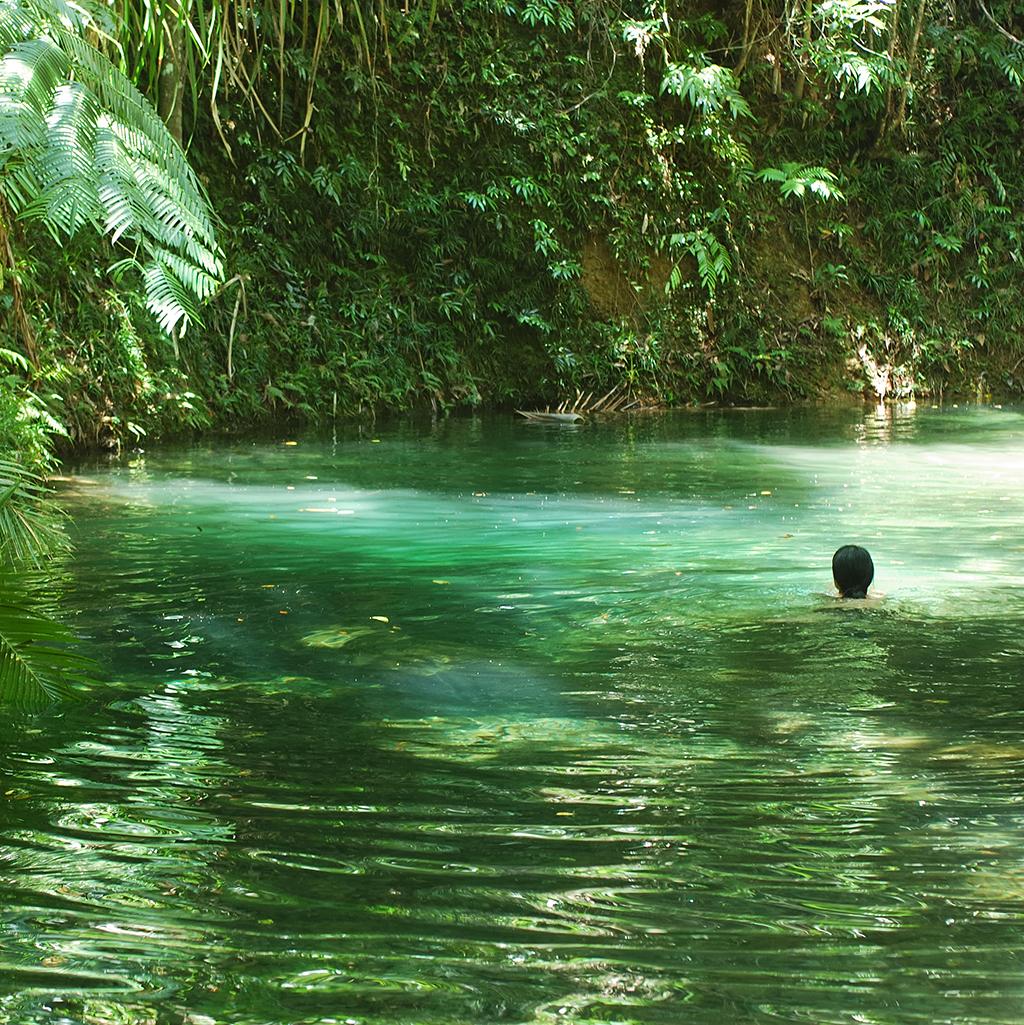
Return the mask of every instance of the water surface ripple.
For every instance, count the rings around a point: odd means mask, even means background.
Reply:
[[[105,677],[83,700],[46,713],[10,718],[0,738],[0,1021],[29,1025],[267,1025],[513,1023],[1024,1023],[1024,640],[1024,417],[1012,410],[711,412],[551,429],[492,419],[348,432],[337,438],[170,449],[82,467],[67,491],[78,552],[61,571],[64,600]],[[885,602],[853,612],[825,598],[831,550],[849,540],[872,548]]]

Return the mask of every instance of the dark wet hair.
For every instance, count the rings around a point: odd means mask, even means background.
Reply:
[[[873,580],[874,570],[873,562],[867,550],[862,547],[854,545],[846,545],[836,551],[832,560],[832,571],[836,586],[844,598],[865,598],[868,588]]]

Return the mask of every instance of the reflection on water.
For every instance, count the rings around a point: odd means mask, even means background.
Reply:
[[[79,552],[67,569],[67,600],[110,680],[78,704],[10,722],[0,741],[0,1020],[22,1023],[360,1023],[623,1022],[1000,1023],[1024,1021],[1024,704],[1024,532],[1024,418],[1012,410],[800,411],[689,414],[567,429],[471,420],[308,442],[172,450],[82,470],[70,494]],[[824,598],[832,549],[850,540],[871,548],[886,602],[855,612]]]

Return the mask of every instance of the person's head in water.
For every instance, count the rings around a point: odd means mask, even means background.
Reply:
[[[832,560],[832,568],[835,585],[843,598],[865,598],[874,575],[874,567],[870,554],[862,547],[854,545],[846,545],[836,551]]]

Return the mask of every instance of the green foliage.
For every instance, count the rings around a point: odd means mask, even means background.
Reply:
[[[63,252],[30,235],[19,248],[19,272],[40,314],[39,403],[77,439],[116,446],[208,425],[229,427],[395,409],[552,401],[621,384],[671,402],[812,394],[842,378],[857,348],[856,327],[899,311],[907,330],[886,330],[885,354],[924,387],[939,373],[972,375],[982,357],[1012,386],[1018,355],[1023,169],[1015,145],[1022,111],[1020,50],[987,20],[879,0],[825,0],[779,8],[761,1],[729,6],[567,4],[558,0],[475,0],[461,5],[321,0],[298,4],[145,0],[111,5],[109,54],[164,111],[167,88],[184,87],[184,134],[218,208],[231,281],[206,313],[207,331],[169,345],[148,326],[140,297],[106,274],[83,272],[80,242]],[[989,339],[941,360],[935,339]],[[1012,30],[1014,10],[1008,3],[992,14]]]
[[[818,32],[802,49],[801,56],[810,63],[819,79],[830,84],[840,102],[850,93],[860,93],[874,110],[871,100],[886,86],[893,86],[898,80],[898,68],[885,51],[892,17],[896,9],[892,0],[823,0],[813,8]]]
[[[693,106],[698,112],[707,113],[726,112],[734,120],[753,117],[752,111],[739,89],[736,78],[730,69],[712,64],[697,66],[668,63],[660,90],[678,97]]]
[[[789,162],[780,167],[768,167],[757,172],[756,177],[763,181],[777,183],[783,198],[795,197],[803,200],[808,195],[824,200],[842,200],[844,196],[837,186],[838,179],[832,171],[824,167],[806,166],[793,162]]]
[[[23,374],[28,371],[27,360],[19,353],[0,348],[0,450],[10,454],[8,459],[16,455],[20,465],[30,471],[43,472],[53,465],[52,447],[54,438],[65,433],[63,427],[52,415],[43,399],[25,385]]]
[[[70,694],[73,683],[87,677],[93,664],[73,648],[77,640],[68,628],[44,614],[31,596],[26,596],[20,604],[10,604],[6,601],[0,605],[0,699],[4,704],[20,708],[33,708]],[[25,581],[22,576],[0,576],[5,596],[9,599]]]
[[[673,234],[669,239],[670,248],[682,248],[696,259],[699,278],[709,295],[714,296],[717,287],[727,282],[733,267],[732,259],[728,250],[707,227],[692,231]],[[681,278],[678,263],[673,269],[667,287],[670,291],[679,286]]]
[[[43,503],[43,489],[38,477],[19,463],[4,458],[0,463],[0,563],[40,565],[43,559],[64,544],[64,537],[52,513]]]
[[[553,0],[525,0],[520,11],[513,7],[506,8],[507,10],[514,11],[522,22],[530,26],[539,26],[556,27],[565,33],[574,27],[575,21],[572,9],[569,5]]]
[[[196,304],[215,292],[223,272],[206,197],[184,157],[149,102],[82,34],[95,27],[83,10],[55,0],[1,0],[0,5],[0,192],[23,217],[40,221],[53,233],[72,237],[86,225],[106,234],[127,252],[116,269],[139,268],[149,308],[166,331],[198,316]]]
[[[5,458],[0,461],[0,586],[5,597],[0,605],[0,702],[22,708],[33,707],[68,693],[70,685],[89,673],[92,662],[73,649],[75,638],[69,630],[50,615],[34,581],[45,562],[67,547],[65,536],[39,476],[19,462]],[[0,389],[0,410],[10,401],[10,393]]]

